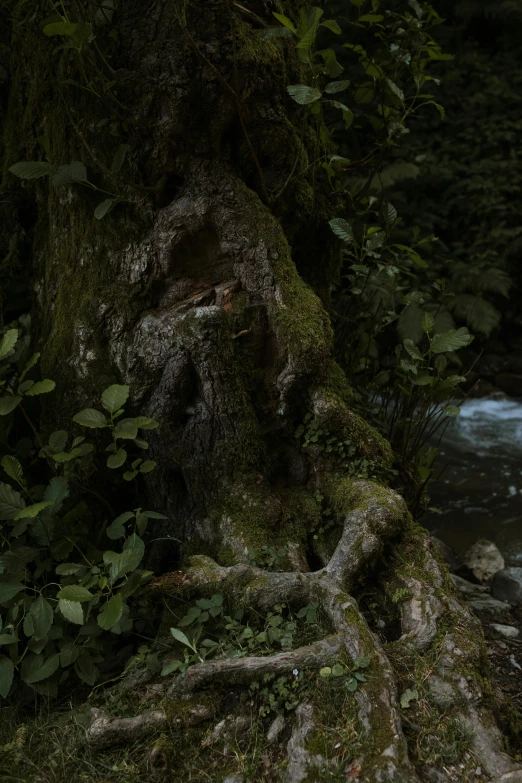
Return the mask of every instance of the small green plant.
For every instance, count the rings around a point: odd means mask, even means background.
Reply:
[[[109,523],[101,517],[100,504],[88,506],[85,483],[96,469],[94,445],[81,436],[72,439],[70,450],[65,450],[71,436],[64,430],[52,433],[46,446],[23,406],[24,398],[54,390],[54,382],[29,380],[25,377],[36,365],[38,353],[25,362],[17,329],[7,329],[0,344],[0,412],[10,423],[19,410],[34,433],[42,464],[37,472],[30,451],[25,448],[27,467],[12,453],[3,454],[0,465],[7,480],[0,483],[0,692],[4,699],[10,694],[15,677],[40,693],[54,695],[73,671],[85,682],[93,686],[99,674],[97,666],[114,636],[129,632],[133,626],[133,608],[130,600],[152,573],[139,568],[145,553],[144,536],[149,519],[166,519],[163,514],[138,508],[121,514]],[[158,424],[145,416],[121,419],[129,393],[128,386],[114,385],[102,392],[101,403],[105,412],[87,408],[74,417],[75,423],[86,428],[109,429],[111,434],[108,468],[122,467],[128,456],[120,446],[121,439],[145,449],[148,445],[138,434],[139,429],[154,429]],[[122,477],[128,480],[153,469],[154,463],[140,461]],[[122,548],[110,549],[107,545],[122,538]],[[109,462],[114,456],[118,456],[117,465]]]
[[[267,674],[263,676],[261,682],[255,681],[250,684],[250,691],[260,704],[258,710],[260,717],[265,717],[271,713],[279,713],[292,711],[297,707],[300,701],[302,688],[304,683],[303,678],[298,670],[294,669],[292,675],[277,676],[273,674]]]
[[[319,673],[320,677],[327,682],[332,678],[339,681],[350,693],[356,691],[360,684],[366,682],[366,675],[361,671],[366,669],[370,666],[371,662],[368,657],[358,657],[353,661],[353,665],[349,667],[340,662],[334,664],[332,667],[328,666],[322,668]]]
[[[161,671],[164,676],[176,671],[184,671],[192,665],[219,654],[229,657],[270,654],[277,650],[289,650],[293,648],[295,635],[299,621],[312,625],[316,623],[318,604],[314,602],[300,608],[295,615],[285,604],[278,604],[265,615],[253,615],[251,620],[247,619],[244,609],[237,609],[227,614],[226,606],[222,595],[216,594],[209,598],[204,598],[194,601],[176,625],[169,630],[182,651],[182,656],[170,661]]]
[[[270,571],[278,571],[282,570],[282,566],[287,555],[286,548],[282,547],[278,548],[267,545],[263,545],[258,549],[252,548],[249,552],[249,565],[253,567],[258,567]]]

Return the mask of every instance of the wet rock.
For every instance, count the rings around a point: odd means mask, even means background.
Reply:
[[[517,604],[522,602],[522,567],[512,567],[497,571],[492,582],[492,595],[499,600],[506,601],[512,604]]]
[[[431,540],[442,558],[446,563],[450,572],[454,572],[460,567],[460,561],[457,555],[451,547],[443,541],[435,536],[431,536]]]
[[[489,594],[489,587],[470,582],[462,577],[452,573],[451,577],[453,582],[457,588],[464,596],[469,597],[471,596],[480,597],[484,594]]]
[[[504,559],[497,546],[493,542],[481,539],[468,549],[463,558],[464,564],[468,567],[475,578],[480,582],[485,583],[490,582],[496,573],[505,567]]]
[[[500,373],[495,376],[495,383],[501,390],[514,397],[522,396],[522,374],[508,373]]]
[[[483,614],[495,617],[497,617],[510,612],[511,608],[510,604],[498,600],[489,595],[472,597],[469,601],[469,606],[475,614],[481,615]]]
[[[493,623],[489,625],[498,633],[507,638],[515,638],[519,636],[519,631],[517,627]]]

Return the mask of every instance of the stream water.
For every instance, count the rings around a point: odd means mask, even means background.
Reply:
[[[435,475],[441,478],[430,487],[431,505],[440,508],[442,514],[428,512],[422,519],[422,523],[434,534],[450,545],[458,553],[462,553],[479,538],[486,538],[495,542],[504,555],[507,565],[522,565],[522,402],[511,399],[500,399],[491,397],[468,401],[462,406],[460,416],[449,424],[441,440]]]

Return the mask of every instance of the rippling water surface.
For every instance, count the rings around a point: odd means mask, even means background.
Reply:
[[[440,480],[431,488],[431,503],[443,511],[439,516],[429,511],[421,521],[437,535],[461,553],[481,536],[496,542],[510,565],[522,565],[522,402],[509,399],[483,398],[469,401],[462,406],[460,416],[449,425],[441,441],[436,473],[442,471]]]

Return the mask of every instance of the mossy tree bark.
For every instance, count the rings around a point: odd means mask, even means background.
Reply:
[[[286,93],[286,85],[302,81],[299,64],[283,39],[261,40],[256,31],[271,23],[273,9],[293,17],[301,3],[202,1],[189,2],[126,0],[113,18],[119,44],[109,66],[117,83],[117,101],[97,101],[84,89],[60,83],[71,76],[74,61],[67,51],[56,54],[31,15],[33,3],[22,0],[13,8],[16,35],[11,51],[9,97],[4,122],[4,166],[43,155],[35,137],[48,136],[53,164],[82,159],[100,188],[122,192],[129,200],[99,222],[92,217],[97,195],[78,185],[52,190],[40,179],[22,197],[33,205],[30,225],[18,209],[18,229],[31,245],[35,322],[46,374],[59,382],[54,402],[44,413],[48,428],[95,399],[110,382],[129,383],[135,409],[160,421],[150,446],[158,465],[147,486],[149,502],[169,516],[168,526],[157,534],[182,542],[167,549],[162,541],[149,557],[158,573],[186,567],[185,583],[203,594],[220,585],[238,602],[265,609],[278,600],[296,604],[312,600],[320,603],[331,628],[326,638],[287,655],[203,664],[169,684],[160,709],[123,727],[99,716],[92,737],[129,737],[171,719],[172,711],[201,687],[237,686],[262,672],[317,668],[344,657],[370,656],[372,677],[349,701],[332,691],[337,710],[309,697],[299,706],[288,737],[288,761],[273,768],[271,780],[325,780],[335,770],[371,781],[417,781],[434,775],[435,761],[423,766],[418,747],[429,723],[449,712],[463,740],[460,779],[479,763],[491,778],[518,768],[504,752],[481,686],[480,635],[472,618],[455,600],[446,575],[432,555],[426,535],[411,521],[402,498],[385,486],[344,476],[334,458],[296,438],[295,431],[307,413],[338,441],[350,440],[382,476],[391,465],[391,450],[382,437],[350,409],[351,391],[333,356],[327,289],[337,273],[336,251],[324,219],[343,206],[327,193],[316,171],[317,133]],[[402,588],[400,639],[386,643],[366,621],[356,599],[368,587],[393,593]],[[285,548],[284,573],[269,573],[248,566],[248,550],[264,545]],[[425,723],[402,722],[397,693],[418,682]],[[321,494],[333,511],[337,535],[318,547],[310,534],[322,524]],[[110,160],[122,139],[131,145],[123,175],[110,178]],[[349,724],[358,738],[356,758],[347,760],[345,747],[334,740]],[[75,14],[90,20],[98,4],[75,2]],[[17,234],[13,212],[24,201],[11,201],[10,235]],[[108,67],[94,56],[95,67]]]

